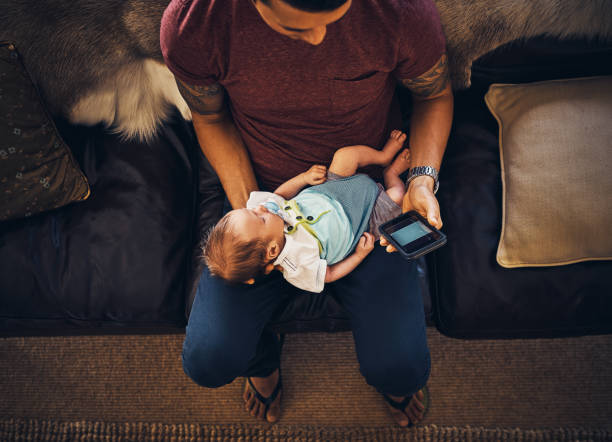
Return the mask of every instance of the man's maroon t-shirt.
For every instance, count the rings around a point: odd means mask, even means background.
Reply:
[[[306,170],[313,164],[329,164],[335,151],[342,146],[364,144],[379,148],[383,145],[391,130],[400,126],[399,112],[392,104],[397,79],[409,79],[421,75],[433,66],[444,52],[444,39],[437,10],[432,0],[354,0],[348,12],[338,21],[328,25],[324,41],[317,46],[279,34],[267,26],[250,0],[172,0],[163,16],[161,27],[161,48],[167,65],[177,78],[194,85],[210,85],[218,82],[226,89],[235,124],[249,152],[258,181],[264,189],[271,190],[288,179]]]

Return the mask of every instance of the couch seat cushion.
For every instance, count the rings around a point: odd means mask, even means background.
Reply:
[[[196,215],[195,202],[197,168],[191,167],[195,151],[190,129],[186,123],[177,119],[175,123],[163,125],[157,138],[148,143],[124,140],[101,127],[87,128],[62,124],[59,128],[91,182],[91,195],[86,201],[27,218],[0,223],[0,332],[4,334],[20,334],[120,333],[180,331],[185,324],[185,302],[191,270]]]

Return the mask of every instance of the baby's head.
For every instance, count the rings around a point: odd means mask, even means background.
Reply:
[[[254,279],[263,274],[267,265],[274,261],[284,246],[284,221],[279,216],[267,211],[264,206],[259,206],[254,209],[239,209],[228,212],[209,232],[203,252],[203,256],[211,274],[222,278],[230,282],[239,282],[252,283]]]

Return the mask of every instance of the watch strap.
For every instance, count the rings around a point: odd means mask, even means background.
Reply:
[[[419,176],[431,176],[434,180],[434,186],[433,193],[435,194],[438,190],[439,186],[438,175],[438,171],[434,167],[428,166],[418,166],[410,169],[406,183],[407,187],[411,181],[415,178]]]

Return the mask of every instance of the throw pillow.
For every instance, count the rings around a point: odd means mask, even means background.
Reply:
[[[503,211],[502,230],[497,252],[497,263],[506,268],[529,266],[555,266],[590,260],[612,259],[612,77],[591,77],[515,85],[505,84],[493,84],[485,96],[486,104],[499,123],[499,142],[503,191]]]
[[[86,199],[89,195],[89,186],[86,178],[73,156],[69,148],[60,137],[52,120],[46,112],[37,90],[21,61],[19,53],[13,44],[0,41],[0,221],[29,216],[47,210],[57,208],[72,202]]]

